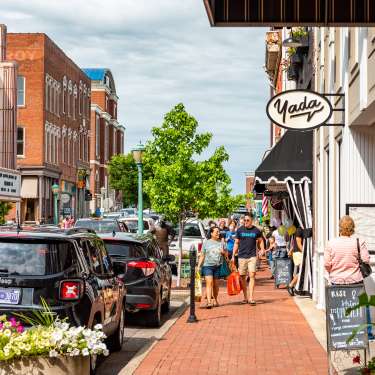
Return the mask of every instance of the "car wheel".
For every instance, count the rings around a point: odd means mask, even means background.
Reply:
[[[162,307],[162,312],[165,313],[169,312],[170,308],[171,291],[171,283],[169,286],[169,289],[166,301],[163,302]]]
[[[120,313],[120,318],[118,326],[116,330],[108,339],[108,346],[110,351],[120,351],[122,347],[124,340],[125,317],[125,307],[123,306]]]
[[[156,309],[148,311],[145,312],[145,321],[147,326],[154,327],[160,327],[161,323],[161,295],[158,299],[158,301]]]

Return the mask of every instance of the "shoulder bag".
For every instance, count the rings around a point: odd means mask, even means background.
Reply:
[[[363,277],[364,278],[365,278],[371,275],[372,271],[370,264],[363,262],[361,258],[360,249],[360,245],[359,240],[357,237],[357,242],[358,258],[360,271]]]

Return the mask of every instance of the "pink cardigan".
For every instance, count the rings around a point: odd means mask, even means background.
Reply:
[[[359,269],[357,239],[355,236],[349,237],[342,236],[333,239],[328,242],[324,255],[325,267],[329,274],[329,281],[336,284],[348,284],[360,282],[364,279]],[[363,262],[369,263],[370,258],[366,243],[360,240],[360,248],[361,258]]]

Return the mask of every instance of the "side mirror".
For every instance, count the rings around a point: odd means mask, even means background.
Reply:
[[[163,261],[168,262],[174,262],[175,260],[175,256],[173,255],[166,255],[162,257]]]
[[[127,267],[126,263],[121,262],[113,261],[113,269],[115,276],[122,280],[124,280],[126,272],[127,272]]]

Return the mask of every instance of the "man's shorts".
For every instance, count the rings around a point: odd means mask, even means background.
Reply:
[[[246,273],[255,273],[256,271],[257,257],[253,257],[249,258],[240,258],[238,259],[239,265],[238,269],[241,276],[244,276],[248,274]]]

